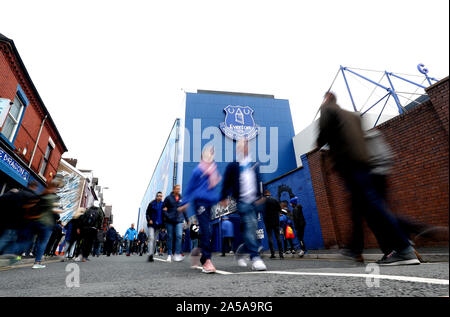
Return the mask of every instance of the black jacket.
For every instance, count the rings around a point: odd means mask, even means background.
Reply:
[[[106,233],[106,240],[113,241],[117,240],[117,231],[113,228],[109,228],[107,232]]]
[[[281,207],[279,202],[275,199],[271,197],[267,197],[265,203],[265,207],[263,215],[264,222],[266,226],[275,227],[279,227],[280,225],[279,219],[279,215],[281,211]]]
[[[137,240],[141,242],[142,243],[146,241],[147,241],[147,234],[146,236],[145,232],[140,232],[138,235]]]
[[[221,199],[219,200],[224,200],[230,196],[238,202],[240,197],[240,167],[238,162],[232,162],[227,165],[224,176],[223,185],[221,193]],[[250,167],[255,171],[256,177],[256,181],[255,185],[257,189],[257,194],[256,192],[257,200],[261,195],[260,182],[261,184],[259,169],[259,165],[257,162]]]
[[[299,229],[300,228],[305,226],[306,224],[304,216],[302,211],[302,207],[299,203],[293,210],[293,220],[295,228]]]
[[[181,206],[181,199],[182,201],[181,194],[177,203],[175,196],[172,192],[170,195],[166,197],[164,201],[163,208],[167,208],[167,212],[163,210],[163,215],[164,223],[168,223],[173,224],[182,223],[185,219],[188,223],[188,219],[185,212],[180,213],[177,209]]]

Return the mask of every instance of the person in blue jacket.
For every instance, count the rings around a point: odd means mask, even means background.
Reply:
[[[181,189],[180,185],[175,185],[170,195],[165,198],[163,208],[163,220],[166,226],[168,237],[167,241],[168,255],[167,262],[172,262],[172,254],[173,256],[173,260],[177,262],[184,260],[184,256],[181,253],[183,226],[184,219],[186,222],[190,222],[185,212],[179,212],[178,209],[182,203],[182,198],[180,193]],[[174,241],[175,243],[175,251],[173,255],[173,253]]]
[[[225,253],[228,252],[232,253],[233,251],[234,230],[234,228],[233,224],[229,219],[229,217],[223,217],[222,223],[222,255],[220,256],[225,256]]]
[[[192,206],[199,224],[201,256],[200,261],[203,273],[213,273],[217,270],[211,262],[212,244],[212,234],[210,222],[211,214],[211,207],[219,202],[219,193],[216,188],[220,181],[221,177],[217,170],[217,166],[214,160],[214,148],[210,146],[206,146],[202,152],[201,161],[193,171],[192,175],[185,191],[185,198],[183,206],[180,210],[186,210],[189,203]],[[196,262],[191,265],[195,266]]]
[[[137,236],[137,232],[135,228],[134,230],[134,224],[131,224],[131,226],[126,232],[123,238],[124,241],[127,241],[127,247],[126,256],[130,256],[130,251],[132,247],[133,243],[136,240]]]

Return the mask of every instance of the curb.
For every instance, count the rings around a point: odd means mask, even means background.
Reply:
[[[441,253],[420,253],[424,263],[433,262],[449,262],[449,254]],[[305,254],[301,259],[313,259],[336,260],[347,260],[350,259],[339,254]],[[383,254],[363,254],[363,258],[367,261],[376,261],[382,258]]]

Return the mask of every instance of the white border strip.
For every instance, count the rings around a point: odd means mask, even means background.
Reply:
[[[384,275],[370,274],[364,274],[342,273],[324,273],[302,272],[294,272],[272,271],[259,271],[257,272],[246,272],[234,273],[237,274],[267,274],[290,275],[298,275],[321,276],[348,277],[354,277],[369,278],[373,279],[375,278],[382,279],[403,281],[410,282],[424,283],[444,285],[449,285],[449,280],[440,279],[426,278],[407,276]]]

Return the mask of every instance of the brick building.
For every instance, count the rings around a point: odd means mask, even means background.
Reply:
[[[26,187],[32,181],[37,181],[41,190],[56,174],[61,156],[67,149],[57,128],[38,92],[12,40],[0,34],[0,195],[13,187]]]
[[[419,105],[411,104],[405,107],[408,111],[392,118],[386,117],[384,122],[376,126],[383,134],[396,156],[392,173],[388,179],[388,205],[392,211],[418,221],[437,226],[448,226],[449,206],[449,134],[448,129],[449,121],[449,82],[448,77],[425,89],[427,95],[418,99]],[[327,150],[315,150],[315,137],[308,129],[308,134],[298,135],[293,139],[307,139],[304,148],[309,148],[306,152],[296,151],[299,167],[278,178],[265,183],[265,188],[269,189],[275,197],[281,201],[297,196],[302,207],[307,224],[305,228],[305,244],[312,249],[342,247],[348,244],[352,229],[349,195],[342,180],[333,169]],[[365,248],[378,248],[375,237],[365,224]],[[448,241],[419,241],[419,245],[435,246],[448,244]]]
[[[383,134],[396,155],[393,171],[388,180],[388,204],[394,213],[405,215],[418,221],[438,226],[448,226],[449,206],[449,134],[448,130],[449,118],[449,81],[448,77],[426,89],[429,99],[405,113],[385,122],[377,127]],[[322,232],[325,247],[342,246],[348,241],[351,230],[351,222],[349,209],[348,196],[343,183],[334,170],[329,168],[329,158],[326,151],[319,151],[315,150],[307,154]],[[376,239],[366,226],[365,233],[367,238],[366,247],[377,247]],[[426,245],[436,245],[436,242],[427,242]]]

